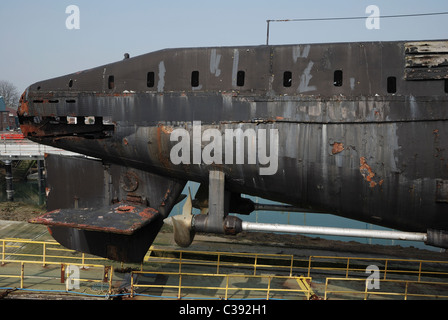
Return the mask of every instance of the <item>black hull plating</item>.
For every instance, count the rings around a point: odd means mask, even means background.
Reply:
[[[448,228],[445,203],[437,201],[438,183],[442,178],[441,173],[446,167],[446,162],[437,156],[434,142],[437,138],[433,128],[443,128],[443,122],[419,123],[419,129],[416,133],[413,123],[363,124],[305,124],[287,123],[265,124],[246,124],[237,128],[277,128],[280,136],[289,136],[280,145],[277,173],[273,175],[259,175],[259,164],[247,164],[247,153],[245,164],[175,165],[169,161],[170,150],[174,143],[170,142],[168,133],[173,127],[161,126],[141,127],[132,135],[126,135],[121,139],[107,142],[83,139],[62,139],[54,145],[73,151],[89,154],[105,161],[181,179],[203,182],[207,182],[209,169],[218,167],[226,173],[226,186],[228,190],[252,195],[297,206],[331,213],[396,229],[423,232],[430,228]],[[406,141],[418,141],[405,145],[399,144],[398,132],[407,132]],[[427,153],[432,162],[422,167],[416,161]],[[394,147],[385,142],[395,141]],[[220,125],[226,129],[234,125]],[[217,126],[203,126],[204,129]],[[335,149],[335,145],[342,149]]]
[[[448,124],[448,108],[445,60],[429,67],[425,60],[448,53],[446,41],[439,41],[428,45],[399,42],[379,43],[186,49],[165,50],[32,85],[23,96],[19,113],[23,131],[33,140],[102,159],[109,162],[179,179],[207,182],[209,169],[218,168],[226,173],[227,190],[249,194],[306,208],[314,209],[401,230],[425,231],[429,228],[448,230]],[[169,153],[178,141],[170,141],[172,131],[183,128],[192,138],[194,121],[201,124],[201,134],[208,129],[217,129],[223,138],[226,130],[279,130],[278,163],[274,174],[260,175],[261,163],[250,164],[246,153],[244,163],[174,164]],[[201,151],[211,142],[201,139]],[[71,117],[78,117],[76,125],[68,123]],[[86,124],[89,117],[96,120],[95,124]],[[247,153],[248,147],[243,148],[235,151]]]

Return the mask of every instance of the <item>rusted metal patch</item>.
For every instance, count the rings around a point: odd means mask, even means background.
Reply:
[[[160,128],[165,134],[171,134],[173,132],[174,128],[172,126],[162,125],[161,123]]]
[[[157,138],[158,154],[158,158],[159,160],[163,165],[166,169],[170,169],[171,165],[171,163],[167,157],[163,155],[162,135],[165,134],[165,135],[169,135],[171,131],[170,127],[165,127],[164,125],[160,124],[157,128]]]
[[[20,115],[27,116],[29,113],[29,104],[26,98],[26,90],[21,96],[20,101],[19,99],[18,115]]]
[[[408,42],[404,44],[406,54],[430,53],[448,53],[448,42],[446,41],[421,41],[417,42]]]
[[[96,209],[89,208],[79,209],[60,209],[49,212],[41,216],[30,220],[29,223],[42,224],[49,226],[56,226],[74,228],[92,231],[97,231],[129,235],[151,222],[158,216],[158,211],[150,207],[136,206],[132,204],[124,203],[117,203],[111,207],[107,207]]]
[[[341,152],[345,149],[343,143],[335,142],[334,142],[332,146],[333,146],[332,151],[332,155],[337,154]]]
[[[359,169],[365,181],[369,182],[369,187],[373,188],[378,185],[382,185],[384,181],[384,180],[375,181],[374,176],[375,178],[375,174],[367,163],[365,157],[361,157],[360,160],[360,169]]]
[[[157,212],[157,211],[152,208],[150,208],[148,207],[143,210],[138,212],[139,216],[143,218],[144,219],[152,219]]]
[[[405,71],[405,79],[408,80],[437,80],[448,79],[448,67],[439,67],[435,68],[406,68]]]
[[[139,179],[136,173],[131,171],[127,171],[126,173],[121,175],[120,180],[120,186],[127,192],[132,192],[136,191],[139,185]]]
[[[136,208],[137,207],[127,205],[124,205],[117,207],[115,210],[116,213],[131,213],[135,212]]]
[[[434,42],[415,42],[405,43],[405,80],[433,80],[448,79],[448,43],[445,41],[436,41]]]
[[[411,67],[415,68],[416,67],[423,67],[427,68],[438,67],[444,67],[448,66],[448,54],[431,54],[423,55],[417,54],[419,55],[407,55],[406,58],[406,66],[407,68]]]
[[[40,127],[33,124],[21,124],[21,130],[25,137],[34,136],[44,136],[46,135],[45,131],[41,130]]]

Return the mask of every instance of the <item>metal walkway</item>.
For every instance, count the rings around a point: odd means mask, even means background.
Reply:
[[[70,156],[82,156],[82,155],[64,150],[44,145],[39,144],[31,141],[27,139],[0,139],[0,160],[43,160],[46,153],[47,154],[54,154]]]
[[[305,259],[286,254],[180,250],[162,246],[151,247],[142,264],[123,264],[105,259],[78,253],[64,248],[53,241],[41,241],[12,238],[0,239],[0,296],[12,298],[32,293],[41,295],[42,300],[49,294],[64,296],[108,299],[120,297],[124,299],[211,299],[224,300],[259,299],[263,300],[358,299],[448,299],[448,261],[434,261],[405,259],[322,256],[310,256]],[[365,273],[373,265],[378,277],[372,280],[374,273]]]

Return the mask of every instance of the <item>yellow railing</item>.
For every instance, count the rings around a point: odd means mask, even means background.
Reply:
[[[442,284],[448,286],[448,261],[352,257],[312,256],[305,258],[298,258],[291,255],[252,253],[220,252],[177,250],[169,250],[151,247],[143,262],[139,265],[131,264],[133,271],[133,275],[142,275],[148,274],[169,276],[172,283],[162,286],[154,284],[132,283],[132,293],[136,295],[135,288],[146,290],[156,287],[177,290],[176,298],[189,290],[213,289],[220,290],[225,298],[236,290],[247,290],[255,292],[267,292],[266,296],[269,300],[270,294],[284,290],[294,293],[302,292],[309,296],[314,294],[310,288],[299,285],[311,281],[311,277],[333,282],[342,278],[353,283],[366,280],[366,266],[377,265],[381,281],[398,281],[394,284],[412,285],[416,282],[423,284]],[[112,276],[113,267],[120,263],[66,249],[54,241],[35,241],[24,239],[0,239],[1,265],[10,264],[18,265],[15,272],[9,271],[0,267],[0,278],[18,279],[20,289],[25,286],[24,282],[38,277],[26,274],[26,271],[40,264],[44,267],[60,268],[59,279],[64,278],[62,269],[70,265],[76,265],[83,271],[82,267],[102,270],[98,279],[93,279],[89,274],[74,280],[81,282],[100,282],[106,285],[108,294],[113,293]],[[264,287],[232,287],[232,277],[245,277],[249,283],[259,279],[267,285]],[[221,281],[220,285],[213,285],[206,287],[188,284],[186,278],[209,277]],[[272,281],[276,281],[282,277],[297,282],[302,290],[276,287],[271,287]],[[370,290],[366,296],[375,295],[387,295],[387,293]],[[344,293],[328,289],[326,283],[325,294]],[[392,295],[413,296],[407,290]],[[446,297],[444,290],[438,297]],[[365,293],[365,288],[355,294]],[[306,277],[296,277],[296,275],[306,275]],[[59,278],[53,275],[53,279]]]
[[[303,288],[299,285],[297,289],[287,288],[281,288],[272,285],[276,281],[283,283],[287,280],[293,279],[297,282],[310,282],[311,278],[304,277],[256,275],[228,274],[181,273],[177,272],[151,272],[133,271],[131,278],[131,298],[136,294],[135,289],[138,288],[168,289],[174,289],[177,299],[181,299],[183,293],[187,295],[186,290],[194,290],[196,298],[201,297],[197,295],[202,291],[212,290],[215,292],[212,298],[209,293],[206,297],[211,298],[228,300],[232,294],[236,295],[236,293],[241,292],[238,296],[239,299],[243,292],[266,292],[259,297],[268,300],[271,298],[271,294],[279,293],[284,294],[294,294],[301,293],[305,295],[307,299],[310,299],[311,293],[311,287]],[[138,284],[134,283],[134,275],[160,275],[172,278],[171,284]],[[209,286],[205,284],[208,278],[218,278],[221,280],[219,285]],[[245,281],[236,284],[233,280],[241,280]],[[186,284],[186,278],[189,278]],[[238,284],[244,283],[244,286]],[[252,294],[251,298],[255,298]],[[254,285],[249,285],[254,282]]]
[[[448,278],[448,261],[403,259],[321,256],[311,256],[307,259],[298,259],[292,255],[280,254],[223,252],[176,250],[159,249],[151,247],[140,267],[143,271],[143,263],[170,265],[175,266],[177,272],[181,272],[191,266],[206,266],[215,268],[217,274],[223,273],[223,268],[234,268],[251,269],[254,276],[261,269],[265,270],[274,269],[290,276],[294,274],[302,274],[310,277],[317,272],[339,272],[348,277],[352,273],[365,273],[367,266],[372,264],[377,266],[382,274],[382,278],[385,280],[392,275],[414,275],[417,281],[421,281],[423,276],[442,277]],[[64,248],[55,241],[38,241],[23,239],[7,239],[0,239],[1,253],[1,264],[11,261],[20,260],[41,261],[43,267],[49,262],[79,263],[83,265],[87,263],[101,264],[111,260],[78,252]],[[435,271],[429,268],[431,264],[438,264],[443,267]],[[18,250],[26,246],[27,250]],[[30,250],[29,246],[34,246]]]
[[[107,259],[99,257],[88,255],[64,248],[60,244],[55,241],[39,241],[24,239],[6,238],[0,240],[2,250],[1,253],[1,262],[2,266],[5,262],[17,260],[32,261],[36,262],[38,259],[44,267],[49,262],[56,260],[58,262],[63,261],[76,263],[77,260],[81,264],[85,264],[91,261],[107,261]],[[19,250],[27,245],[30,245],[24,251]],[[52,252],[60,253],[58,255],[52,254]]]
[[[366,279],[358,278],[339,278],[327,277],[325,285],[325,294],[324,299],[327,300],[329,294],[337,294],[341,295],[348,294],[353,299],[353,295],[364,295],[364,300],[367,300],[369,295],[395,296],[403,296],[404,300],[408,300],[408,297],[429,298],[447,299],[448,295],[438,294],[414,293],[408,292],[411,284],[414,291],[419,287],[423,288],[425,286],[429,287],[432,286],[444,287],[444,288],[448,294],[448,283],[444,282],[413,281],[405,280],[380,280],[377,289],[373,288],[369,288],[368,282]],[[329,281],[336,282],[345,282],[360,283],[364,290],[329,290]],[[402,291],[380,291],[380,288],[386,284],[394,284],[394,288],[402,289]]]
[[[34,279],[49,281],[52,281],[51,286],[53,287],[59,283],[61,288],[64,288],[67,293],[70,289],[70,284],[69,280],[80,285],[83,283],[108,283],[108,293],[112,293],[112,279],[113,269],[109,266],[90,264],[78,264],[74,263],[68,264],[53,262],[47,262],[45,271],[48,275],[34,275],[26,274],[26,270],[41,263],[40,261],[22,261],[17,260],[13,261],[8,261],[8,264],[15,264],[20,267],[19,274],[9,273],[1,273],[0,278],[15,279],[19,282],[19,286],[14,286],[23,289],[25,280],[27,280],[30,286],[35,285],[30,281]],[[73,276],[75,275],[67,273],[69,265],[70,267],[76,266],[79,271],[78,277]],[[80,277],[82,270],[89,270],[90,272],[84,277]],[[100,273],[91,271],[96,268]]]
[[[224,252],[196,251],[156,249],[152,247],[144,261],[153,264],[158,263],[166,265],[175,265],[178,273],[180,273],[189,266],[196,266],[200,265],[215,268],[215,274],[223,273],[223,268],[242,268],[251,269],[254,276],[261,269],[266,270],[273,269],[286,273],[291,277],[293,273],[294,255],[276,254],[250,253]]]
[[[365,273],[368,266],[371,265],[378,267],[378,271],[383,274],[382,279],[385,280],[392,275],[398,276],[403,275],[408,275],[415,276],[417,281],[421,281],[423,276],[430,277],[446,277],[448,282],[448,261],[430,260],[404,259],[356,257],[315,256],[310,256],[308,260],[307,274],[308,278],[312,272],[339,272],[344,274],[347,279],[351,273]],[[431,270],[431,264],[437,264],[444,267],[438,267],[437,271]],[[331,262],[332,266],[321,266],[322,264]]]
[[[140,267],[140,272],[144,274],[143,267],[149,264],[153,266],[158,263],[165,269],[171,264],[176,269],[176,273],[158,272],[148,272],[153,275],[162,274],[179,277],[179,283],[176,287],[180,290],[195,289],[195,286],[184,285],[186,277],[222,277],[227,278],[226,296],[233,290],[267,291],[267,297],[274,292],[308,292],[306,296],[310,296],[310,287],[303,289],[289,289],[271,288],[271,283],[281,279],[281,276],[257,276],[257,271],[268,268],[276,272],[280,270],[289,274],[291,279],[301,279],[301,283],[305,283],[305,278],[292,277],[293,255],[288,255],[212,252],[167,250],[157,249],[152,247]],[[0,274],[0,278],[14,278],[20,280],[19,288],[24,288],[24,280],[30,281],[35,278],[45,278],[40,276],[24,275],[28,264],[40,265],[47,268],[54,266],[60,266],[60,276],[45,277],[46,279],[59,280],[62,285],[67,277],[64,269],[71,265],[75,265],[81,268],[92,268],[97,267],[104,268],[104,277],[96,280],[80,278],[71,278],[72,281],[85,282],[106,282],[107,277],[109,295],[113,292],[112,281],[112,267],[101,265],[89,264],[85,261],[94,260],[110,264],[115,262],[106,259],[79,253],[73,250],[65,249],[55,241],[36,241],[25,239],[9,239],[0,239],[2,249],[1,254],[2,265],[18,264],[21,270],[16,274]],[[253,279],[265,279],[267,283],[267,288],[248,288],[242,287],[234,288],[228,285],[230,277]],[[227,275],[222,273],[226,267],[247,268],[254,275]],[[192,273],[184,272],[188,267],[213,266],[216,270],[216,274],[202,273]],[[145,285],[135,285],[131,288],[145,287]],[[199,290],[204,290],[208,287],[196,287]],[[168,257],[159,256],[163,254],[172,256]],[[267,259],[274,264],[266,263]],[[181,280],[183,276],[184,282],[183,286]]]

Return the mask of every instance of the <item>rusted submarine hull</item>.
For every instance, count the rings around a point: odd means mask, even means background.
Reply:
[[[246,164],[174,165],[169,160],[171,143],[169,132],[175,128],[168,126],[138,129],[136,134],[124,137],[109,147],[88,139],[71,139],[65,143],[59,143],[58,146],[80,152],[90,148],[95,150],[94,156],[99,156],[112,163],[122,162],[131,168],[143,168],[159,174],[168,174],[179,179],[207,182],[209,170],[218,167],[226,173],[226,188],[234,192],[239,192],[318,211],[323,211],[396,229],[410,231],[424,231],[428,228],[448,227],[448,218],[444,213],[447,199],[442,189],[445,179],[439,174],[445,170],[445,160],[438,155],[434,143],[440,135],[446,135],[442,122],[431,121],[426,125],[420,124],[421,130],[415,131],[410,124],[349,124],[345,125],[273,123],[267,124],[238,124],[237,128],[259,130],[263,128],[267,130],[277,129],[280,136],[287,136],[288,147],[279,149],[277,174],[273,175],[259,175],[260,164]],[[423,167],[415,163],[415,159],[429,154],[432,161]],[[400,135],[406,139],[421,142],[407,146],[399,142]],[[122,161],[126,148],[133,149],[126,162]],[[222,128],[235,128],[232,124],[222,124]],[[395,149],[390,145],[391,140],[395,143]],[[203,130],[213,127],[203,125]]]
[[[47,172],[47,207],[48,213],[33,219],[29,222],[47,225],[52,236],[65,247],[118,261],[135,262],[141,262],[146,253],[163,225],[163,221],[169,214],[174,206],[178,201],[186,182],[181,180],[163,178],[137,169],[103,163],[101,160],[81,157],[71,157],[48,154],[45,160]]]
[[[448,41],[357,43],[239,47],[193,48],[163,50],[31,85],[23,95],[18,112],[22,131],[32,140],[83,154],[101,160],[102,166],[114,165],[123,172],[112,180],[119,180],[124,171],[137,170],[142,176],[153,175],[155,180],[143,178],[142,186],[163,193],[165,180],[176,184],[178,190],[189,180],[207,184],[210,171],[219,170],[225,173],[225,190],[236,194],[243,193],[289,204],[296,207],[330,213],[404,231],[425,232],[429,229],[448,230],[448,59]],[[99,194],[92,207],[91,197],[79,208],[110,207],[114,203],[111,194]],[[164,201],[153,199],[148,205],[158,213]],[[72,198],[74,193],[68,186],[60,192]],[[173,205],[181,191],[167,197]],[[123,190],[117,200],[126,202],[127,194]],[[166,217],[173,206],[166,206],[162,217]],[[54,164],[57,172],[62,165]],[[230,133],[234,134],[232,139],[226,140]],[[103,181],[105,177],[99,177],[94,181]]]

